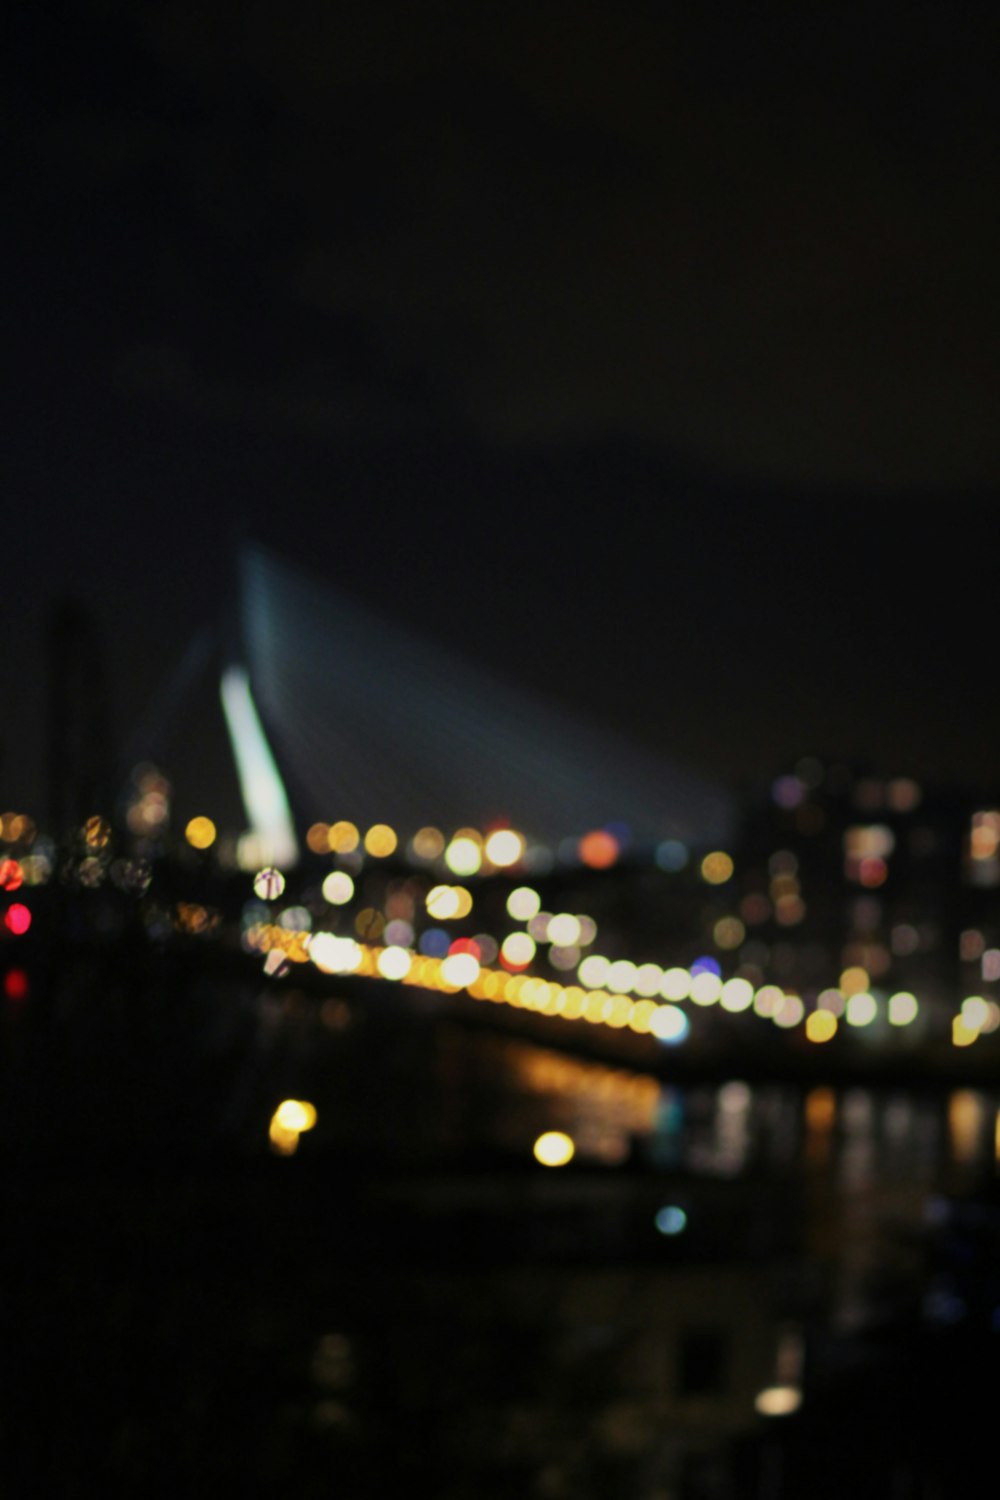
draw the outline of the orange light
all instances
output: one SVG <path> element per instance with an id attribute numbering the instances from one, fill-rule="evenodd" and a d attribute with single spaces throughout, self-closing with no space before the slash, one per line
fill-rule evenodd
<path id="1" fill-rule="evenodd" d="M 608 869 L 615 864 L 620 853 L 617 839 L 607 830 L 593 830 L 580 839 L 578 846 L 578 854 L 581 862 L 590 868 L 597 869 Z"/>

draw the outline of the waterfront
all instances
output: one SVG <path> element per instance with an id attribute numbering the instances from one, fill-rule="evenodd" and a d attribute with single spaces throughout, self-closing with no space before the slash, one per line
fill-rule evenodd
<path id="1" fill-rule="evenodd" d="M 75 969 L 49 1005 L 7 1014 L 5 1146 L 11 1233 L 3 1246 L 10 1357 L 17 1380 L 6 1459 L 14 1479 L 45 1473 L 51 1493 L 74 1493 L 74 1473 L 100 1472 L 108 1483 L 207 1492 L 219 1481 L 298 1494 L 402 1492 L 675 1497 L 792 1496 L 805 1473 L 816 1496 L 835 1483 L 887 1497 L 943 1496 L 938 1440 L 972 1375 L 955 1339 L 991 1349 L 1000 1290 L 994 1264 L 970 1261 L 960 1215 L 976 1211 L 990 1234 L 998 1091 L 747 1082 L 735 1067 L 713 1081 L 680 1082 L 480 1025 L 473 1000 L 379 1004 L 375 993 L 314 996 L 281 986 L 146 976 L 140 988 Z M 281 1097 L 310 1099 L 318 1117 L 291 1158 L 272 1152 L 267 1121 Z M 539 1134 L 556 1128 L 573 1138 L 577 1153 L 566 1168 L 540 1167 L 531 1153 Z M 940 1368 L 935 1424 L 917 1423 L 922 1373 L 932 1356 Z M 793 1416 L 768 1415 L 762 1392 L 791 1389 L 802 1404 Z M 890 1412 L 905 1393 L 911 1417 L 893 1430 Z"/>

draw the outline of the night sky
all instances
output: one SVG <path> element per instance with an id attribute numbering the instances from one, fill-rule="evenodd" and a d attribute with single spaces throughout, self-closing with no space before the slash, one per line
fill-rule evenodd
<path id="1" fill-rule="evenodd" d="M 23 7 L 2 65 L 14 178 L 7 214 L 3 716 L 0 802 L 32 806 L 42 796 L 43 620 L 52 598 L 71 593 L 94 608 L 105 640 L 119 740 L 130 734 L 194 632 L 220 611 L 239 529 L 504 675 L 584 709 L 671 756 L 729 780 L 772 775 L 803 753 L 863 758 L 889 771 L 994 781 L 998 732 L 994 488 L 1000 470 L 996 50 L 1000 21 L 938 3 L 858 9 L 629 3 L 474 6 L 88 1 Z"/>

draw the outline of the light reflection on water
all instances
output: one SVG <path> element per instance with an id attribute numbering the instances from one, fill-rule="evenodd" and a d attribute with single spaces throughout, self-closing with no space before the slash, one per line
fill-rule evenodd
<path id="1" fill-rule="evenodd" d="M 802 1262 L 827 1268 L 827 1311 L 832 1326 L 847 1332 L 865 1325 L 888 1286 L 919 1276 L 918 1242 L 937 1196 L 972 1189 L 995 1171 L 998 1099 L 979 1090 L 919 1091 L 750 1084 L 736 1078 L 717 1085 L 670 1086 L 625 1070 L 558 1056 L 526 1043 L 488 1043 L 503 1060 L 502 1079 L 487 1118 L 505 1147 L 524 1150 L 543 1121 L 572 1134 L 582 1166 L 631 1164 L 684 1180 L 694 1198 L 713 1183 L 789 1183 L 784 1207 Z"/>

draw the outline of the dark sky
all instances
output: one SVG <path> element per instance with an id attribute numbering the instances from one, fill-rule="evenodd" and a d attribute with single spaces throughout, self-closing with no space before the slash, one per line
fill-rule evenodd
<path id="1" fill-rule="evenodd" d="M 132 728 L 188 639 L 219 608 L 237 524 L 289 557 L 506 673 L 598 714 L 667 753 L 727 777 L 770 774 L 804 751 L 865 757 L 894 771 L 993 778 L 997 737 L 994 485 L 1000 471 L 996 19 L 947 5 L 752 7 L 628 3 L 479 6 L 89 0 L 23 8 L 3 64 L 15 179 L 8 209 L 5 644 L 0 666 L 6 752 L 0 801 L 15 806 L 41 795 L 42 621 L 51 597 L 70 590 L 95 608 L 106 642 L 119 733 Z"/>

